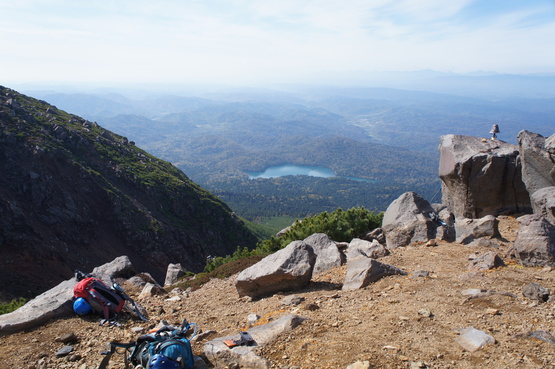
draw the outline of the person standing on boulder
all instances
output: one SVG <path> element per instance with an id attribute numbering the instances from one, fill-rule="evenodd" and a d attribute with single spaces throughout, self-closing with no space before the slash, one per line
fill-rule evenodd
<path id="1" fill-rule="evenodd" d="M 492 141 L 497 139 L 497 133 L 500 133 L 499 128 L 497 124 L 494 124 L 491 129 L 490 132 Z"/>

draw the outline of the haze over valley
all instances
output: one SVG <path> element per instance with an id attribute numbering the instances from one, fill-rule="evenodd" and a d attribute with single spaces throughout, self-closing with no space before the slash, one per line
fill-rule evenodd
<path id="1" fill-rule="evenodd" d="M 102 126 L 135 141 L 139 147 L 177 166 L 189 177 L 221 198 L 240 215 L 252 220 L 283 216 L 296 218 L 342 208 L 362 206 L 375 211 L 383 211 L 392 200 L 407 190 L 416 191 L 432 201 L 439 201 L 438 159 L 437 148 L 441 134 L 459 134 L 488 137 L 491 126 L 496 123 L 501 127 L 500 139 L 514 144 L 519 130 L 526 129 L 549 136 L 555 125 L 555 91 L 545 87 L 545 78 L 520 76 L 521 94 L 513 84 L 516 76 L 497 76 L 498 84 L 491 84 L 487 91 L 482 88 L 485 81 L 493 77 L 472 77 L 473 86 L 465 76 L 459 76 L 458 83 L 465 86 L 463 94 L 436 92 L 440 79 L 432 72 L 433 78 L 422 79 L 421 74 L 404 74 L 407 82 L 419 80 L 420 87 L 431 91 L 405 90 L 383 87 L 277 86 L 263 89 L 241 88 L 222 88 L 194 93 L 190 91 L 164 94 L 141 90 L 107 89 L 46 91 L 29 89 L 28 94 L 50 102 L 59 108 L 97 122 Z M 336 177 L 290 176 L 262 179 L 249 179 L 249 172 L 262 172 L 268 168 L 285 164 L 324 168 L 335 173 Z M 450 88 L 455 88 L 454 77 L 449 75 Z M 529 97 L 532 88 L 536 97 Z M 515 91 L 508 97 L 506 91 Z"/>

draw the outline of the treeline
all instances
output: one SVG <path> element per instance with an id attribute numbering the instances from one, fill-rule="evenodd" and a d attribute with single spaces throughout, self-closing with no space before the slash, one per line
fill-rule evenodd
<path id="1" fill-rule="evenodd" d="M 262 217 L 291 216 L 297 218 L 301 218 L 314 215 L 324 211 L 330 212 L 338 208 L 346 209 L 356 207 L 363 207 L 376 212 L 385 211 L 391 202 L 403 193 L 409 191 L 415 191 L 428 200 L 441 201 L 437 194 L 441 184 L 438 179 L 427 181 L 415 181 L 408 183 L 384 183 L 362 182 L 340 178 L 320 178 L 305 176 L 288 176 L 279 178 L 250 180 L 230 179 L 212 184 L 208 189 L 230 206 L 235 212 L 246 219 L 253 220 Z"/>

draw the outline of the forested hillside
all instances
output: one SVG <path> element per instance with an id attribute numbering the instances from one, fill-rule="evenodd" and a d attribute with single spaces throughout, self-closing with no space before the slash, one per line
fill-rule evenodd
<path id="1" fill-rule="evenodd" d="M 148 151 L 171 162 L 186 173 L 189 177 L 227 202 L 235 212 L 252 220 L 262 217 L 283 215 L 298 217 L 336 209 L 360 206 L 377 211 L 384 210 L 393 198 L 408 190 L 415 190 L 432 201 L 440 186 L 437 177 L 439 136 L 446 134 L 461 134 L 488 137 L 491 126 L 496 123 L 501 127 L 500 139 L 516 144 L 516 134 L 523 128 L 549 135 L 554 124 L 555 111 L 553 98 L 512 97 L 506 94 L 495 97 L 473 97 L 442 93 L 378 88 L 316 88 L 312 87 L 280 90 L 232 90 L 208 93 L 197 96 L 146 96 L 130 98 L 117 94 L 67 94 L 37 93 L 66 109 L 97 121 L 118 133 L 126 136 Z M 269 167 L 284 164 L 328 167 L 339 176 L 363 178 L 371 182 L 356 181 L 340 178 L 319 178 L 302 176 L 249 180 L 247 172 L 264 170 Z"/>

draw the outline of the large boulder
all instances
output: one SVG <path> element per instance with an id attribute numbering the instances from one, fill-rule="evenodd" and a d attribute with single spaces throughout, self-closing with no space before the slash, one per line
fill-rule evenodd
<path id="1" fill-rule="evenodd" d="M 313 273 L 319 273 L 341 266 L 344 261 L 344 256 L 339 250 L 336 243 L 326 234 L 322 233 L 316 233 L 304 239 L 304 242 L 311 245 L 316 255 L 316 260 Z"/>
<path id="2" fill-rule="evenodd" d="M 555 135 L 550 136 L 548 139 L 538 134 L 523 130 L 518 135 L 518 141 L 520 156 L 522 163 L 522 177 L 527 189 L 530 194 L 534 194 L 537 191 L 545 187 L 555 186 Z"/>
<path id="3" fill-rule="evenodd" d="M 517 236 L 509 253 L 520 261 L 524 266 L 555 266 L 555 225 L 540 215 L 535 214 L 533 215 L 527 215 L 520 218 L 520 225 L 517 232 Z"/>
<path id="4" fill-rule="evenodd" d="M 489 215 L 479 219 L 473 219 L 465 218 L 459 219 L 455 222 L 456 236 L 456 242 L 463 244 L 471 244 L 476 240 L 482 238 L 492 239 L 493 238 L 500 237 L 498 226 L 499 222 L 497 218 L 491 215 Z"/>
<path id="5" fill-rule="evenodd" d="M 382 263 L 374 259 L 361 256 L 348 261 L 346 275 L 342 289 L 345 290 L 354 290 L 363 288 L 376 281 L 384 277 L 394 275 L 406 275 L 406 272 L 392 265 Z"/>
<path id="6" fill-rule="evenodd" d="M 550 222 L 555 224 L 555 186 L 551 186 L 549 187 L 545 187 L 534 192 L 531 197 L 534 214 L 537 214 L 542 216 L 549 220 Z"/>
<path id="7" fill-rule="evenodd" d="M 73 295 L 73 288 L 76 283 L 75 277 L 63 282 L 49 290 L 36 297 L 15 311 L 7 314 L 0 315 L 0 335 L 9 334 L 33 328 L 43 324 L 52 319 L 66 317 L 72 315 L 73 311 L 71 302 Z"/>
<path id="8" fill-rule="evenodd" d="M 110 262 L 94 268 L 91 274 L 94 277 L 101 280 L 110 287 L 114 279 L 119 278 L 127 279 L 137 274 L 134 267 L 131 262 L 128 256 L 124 255 L 114 259 L 114 260 Z"/>
<path id="9" fill-rule="evenodd" d="M 442 201 L 452 211 L 456 218 L 480 218 L 487 215 L 498 215 L 505 212 L 531 212 L 529 196 L 521 176 L 521 167 L 518 158 L 519 153 L 517 146 L 501 141 L 461 135 L 446 135 L 441 137 L 439 149 L 440 155 L 439 175 L 442 182 Z"/>
<path id="10" fill-rule="evenodd" d="M 238 276 L 235 283 L 236 290 L 240 296 L 249 296 L 255 298 L 282 291 L 299 289 L 309 284 L 311 279 L 316 259 L 316 255 L 312 247 L 303 241 L 293 241 L 289 245 L 273 254 L 266 257 L 257 263 L 242 271 Z"/>
<path id="11" fill-rule="evenodd" d="M 430 214 L 435 211 L 426 200 L 414 192 L 406 192 L 390 204 L 384 215 L 382 226 L 386 236 L 386 244 L 389 249 L 406 246 L 414 242 L 424 242 L 437 237 L 437 228 L 441 225 L 430 218 Z"/>
<path id="12" fill-rule="evenodd" d="M 73 289 L 76 283 L 76 278 L 71 278 L 54 287 L 31 300 L 23 306 L 11 313 L 0 315 L 0 335 L 12 333 L 33 328 L 42 324 L 52 319 L 65 317 L 73 314 L 72 303 L 73 293 Z M 111 262 L 95 268 L 91 274 L 96 278 L 100 279 L 109 285 L 112 280 L 116 278 L 128 276 L 134 269 L 127 256 L 121 256 Z"/>

